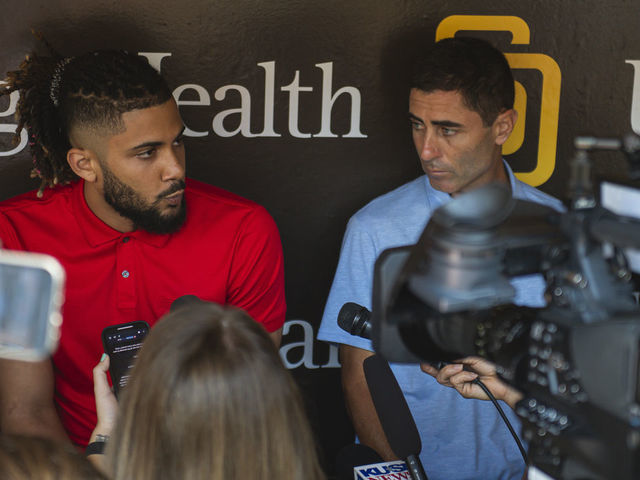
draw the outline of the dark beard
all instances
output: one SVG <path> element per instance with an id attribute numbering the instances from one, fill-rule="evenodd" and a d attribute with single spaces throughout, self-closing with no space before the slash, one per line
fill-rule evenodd
<path id="1" fill-rule="evenodd" d="M 141 229 L 154 234 L 166 234 L 178 231 L 186 219 L 186 203 L 184 195 L 179 207 L 175 207 L 175 213 L 162 216 L 157 207 L 164 197 L 185 188 L 185 184 L 183 180 L 178 181 L 159 195 L 157 199 L 151 204 L 147 204 L 134 189 L 119 180 L 106 165 L 102 165 L 104 177 L 104 199 L 110 205 L 122 216 L 132 221 L 136 229 Z"/>

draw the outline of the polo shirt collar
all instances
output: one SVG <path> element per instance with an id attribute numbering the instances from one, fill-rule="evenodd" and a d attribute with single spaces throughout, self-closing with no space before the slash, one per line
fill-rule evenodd
<path id="1" fill-rule="evenodd" d="M 515 198 L 524 198 L 523 186 L 521 182 L 518 182 L 512 170 L 506 161 L 503 159 L 504 164 L 508 177 L 510 185 L 512 196 Z"/>
<path id="2" fill-rule="evenodd" d="M 428 196 L 436 201 L 437 205 L 442 205 L 446 203 L 451 200 L 450 195 L 446 193 L 436 189 L 431 186 L 429 178 L 425 173 L 424 178 L 425 186 Z"/>
<path id="3" fill-rule="evenodd" d="M 88 206 L 84 194 L 84 180 L 80 179 L 73 187 L 71 202 L 71 207 L 75 215 L 75 217 L 86 240 L 93 247 L 97 247 L 104 244 L 118 240 L 124 237 L 131 237 L 142 241 L 152 246 L 160 248 L 166 245 L 171 235 L 172 234 L 153 234 L 142 230 L 138 230 L 130 232 L 120 232 L 110 227 L 95 215 Z"/>

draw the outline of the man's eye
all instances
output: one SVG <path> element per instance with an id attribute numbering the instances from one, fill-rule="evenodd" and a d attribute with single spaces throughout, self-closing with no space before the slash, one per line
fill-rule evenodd
<path id="1" fill-rule="evenodd" d="M 411 122 L 411 128 L 414 130 L 422 130 L 423 128 L 423 124 L 418 122 Z"/>
<path id="2" fill-rule="evenodd" d="M 146 150 L 137 154 L 136 153 L 136 157 L 141 158 L 149 158 L 153 156 L 155 152 L 155 149 L 148 149 L 150 150 Z"/>
<path id="3" fill-rule="evenodd" d="M 444 136 L 450 136 L 455 134 L 456 132 L 457 134 L 457 130 L 450 128 L 446 127 L 442 127 L 441 131 Z"/>

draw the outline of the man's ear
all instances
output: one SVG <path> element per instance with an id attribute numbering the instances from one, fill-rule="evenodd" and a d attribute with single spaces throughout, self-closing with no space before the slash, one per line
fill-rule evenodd
<path id="1" fill-rule="evenodd" d="M 492 128 L 494 133 L 496 145 L 503 145 L 509 137 L 517 121 L 518 116 L 517 111 L 513 109 L 503 111 L 499 114 L 493 124 Z"/>
<path id="2" fill-rule="evenodd" d="M 74 173 L 88 182 L 96 182 L 98 178 L 98 163 L 94 152 L 90 150 L 72 147 L 67 153 L 67 162 Z"/>

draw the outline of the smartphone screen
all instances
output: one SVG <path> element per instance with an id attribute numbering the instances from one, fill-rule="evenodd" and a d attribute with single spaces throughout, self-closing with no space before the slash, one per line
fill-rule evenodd
<path id="1" fill-rule="evenodd" d="M 127 383 L 136 358 L 143 341 L 149 330 L 148 323 L 141 321 L 136 321 L 107 327 L 103 330 L 102 335 L 103 344 L 105 351 L 110 357 L 110 365 L 109 372 L 111 377 L 114 393 L 116 398 Z"/>

